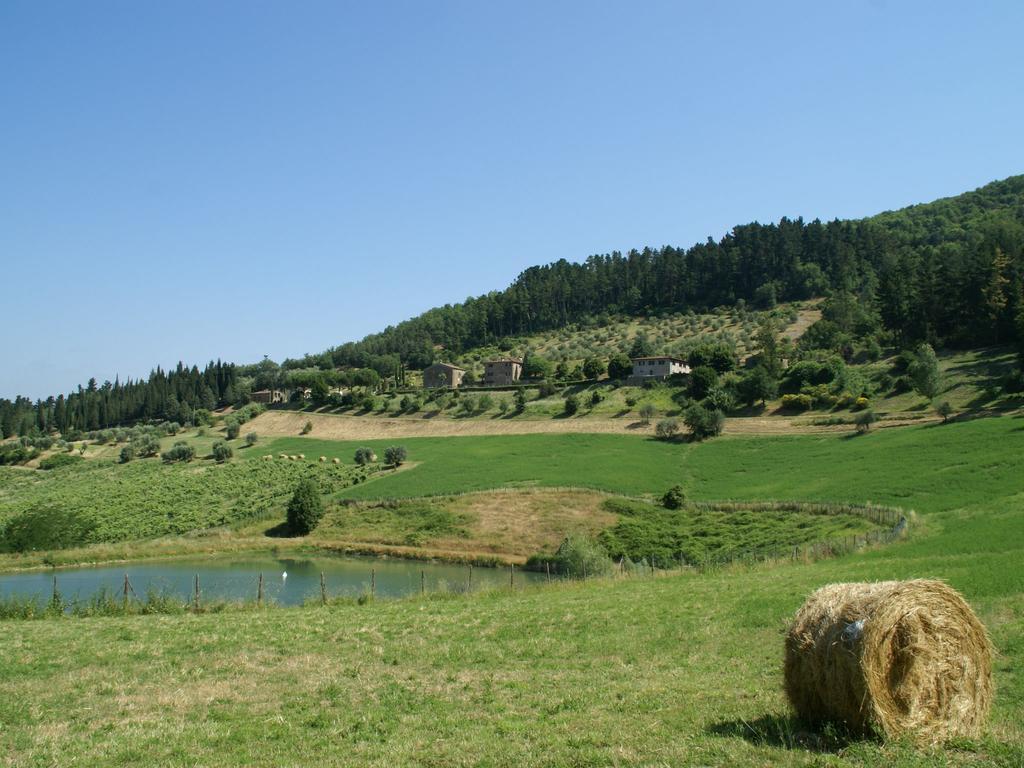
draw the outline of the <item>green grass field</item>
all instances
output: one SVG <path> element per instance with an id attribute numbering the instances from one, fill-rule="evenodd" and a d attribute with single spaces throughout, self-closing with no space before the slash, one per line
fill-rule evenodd
<path id="1" fill-rule="evenodd" d="M 589 581 L 517 592 L 214 615 L 6 622 L 0 635 L 0 752 L 8 765 L 539 765 L 983 765 L 1022 766 L 1024 757 L 1024 419 L 1003 417 L 952 425 L 881 431 L 862 437 L 729 438 L 701 445 L 664 446 L 626 439 L 617 460 L 596 460 L 605 445 L 573 443 L 580 480 L 657 485 L 680 479 L 695 498 L 783 498 L 869 501 L 913 507 L 920 515 L 908 541 L 832 560 L 658 578 Z M 995 709 L 987 736 L 923 752 L 906 743 L 846 742 L 832 733 L 809 734 L 789 718 L 781 690 L 781 629 L 809 591 L 832 580 L 941 577 L 963 592 L 991 632 L 997 649 Z M 464 479 L 476 485 L 514 483 L 556 482 L 539 461 L 508 453 L 512 438 L 495 438 L 493 451 L 468 438 L 429 444 L 407 441 L 415 468 L 359 486 L 358 492 L 412 493 Z M 433 481 L 415 477 L 429 466 Z"/>

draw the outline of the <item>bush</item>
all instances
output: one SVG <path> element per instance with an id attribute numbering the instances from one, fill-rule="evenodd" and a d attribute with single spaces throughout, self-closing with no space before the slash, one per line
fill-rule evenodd
<path id="1" fill-rule="evenodd" d="M 258 437 L 257 433 L 253 432 L 249 432 L 245 437 L 245 441 L 246 445 L 251 446 L 255 445 L 258 441 Z"/>
<path id="2" fill-rule="evenodd" d="M 675 485 L 667 491 L 661 498 L 661 502 L 664 507 L 668 509 L 679 509 L 685 504 L 685 496 L 684 489 L 679 485 Z"/>
<path id="3" fill-rule="evenodd" d="M 212 445 L 212 457 L 219 463 L 224 463 L 233 457 L 233 452 L 232 448 L 222 441 L 218 441 Z"/>
<path id="4" fill-rule="evenodd" d="M 685 411 L 684 421 L 696 440 L 701 440 L 719 435 L 724 425 L 724 414 L 720 411 L 706 408 L 698 404 L 693 404 Z"/>
<path id="5" fill-rule="evenodd" d="M 561 544 L 553 556 L 536 555 L 529 558 L 526 567 L 532 570 L 542 570 L 549 565 L 555 573 L 575 578 L 605 575 L 612 571 L 613 563 L 601 545 L 591 539 L 571 534 Z"/>
<path id="6" fill-rule="evenodd" d="M 90 535 L 95 528 L 95 523 L 83 517 L 79 513 L 57 507 L 38 505 L 28 509 L 10 520 L 0 531 L 0 552 L 22 552 L 61 549 L 77 546 L 87 543 Z"/>
<path id="7" fill-rule="evenodd" d="M 650 403 L 646 403 L 641 406 L 638 412 L 639 415 L 644 424 L 648 424 L 653 417 L 657 414 L 657 410 L 653 404 Z"/>
<path id="8" fill-rule="evenodd" d="M 225 421 L 226 438 L 229 440 L 236 439 L 240 433 L 240 423 L 237 421 L 232 419 Z"/>
<path id="9" fill-rule="evenodd" d="M 85 461 L 82 457 L 64 453 L 65 454 L 55 454 L 43 459 L 39 463 L 39 468 L 43 470 L 51 470 Z"/>
<path id="10" fill-rule="evenodd" d="M 589 400 L 589 407 L 593 408 L 597 406 L 604 399 L 604 395 L 600 391 L 595 389 L 591 394 Z"/>
<path id="11" fill-rule="evenodd" d="M 310 433 L 313 429 L 313 425 L 311 421 L 307 420 L 299 434 L 305 435 Z M 372 406 L 372 402 L 370 406 L 367 410 L 372 410 L 373 404 Z"/>
<path id="12" fill-rule="evenodd" d="M 354 460 L 357 465 L 362 466 L 369 464 L 376 461 L 376 455 L 372 449 L 367 447 L 361 447 L 356 450 Z"/>
<path id="13" fill-rule="evenodd" d="M 134 450 L 134 455 L 140 458 L 145 458 L 155 456 L 159 450 L 159 443 L 152 435 L 144 434 L 134 440 L 131 444 Z"/>
<path id="14" fill-rule="evenodd" d="M 789 394 L 783 395 L 781 402 L 782 408 L 786 410 L 807 410 L 811 408 L 813 404 L 813 398 L 808 394 L 800 393 L 802 394 Z"/>
<path id="15" fill-rule="evenodd" d="M 541 398 L 551 397 L 557 392 L 557 388 L 554 383 L 546 379 L 541 381 L 538 387 L 538 397 Z"/>
<path id="16" fill-rule="evenodd" d="M 596 358 L 588 358 L 583 365 L 583 374 L 586 379 L 596 379 L 606 372 L 606 367 L 603 361 Z"/>
<path id="17" fill-rule="evenodd" d="M 576 414 L 579 409 L 579 400 L 575 394 L 571 394 L 565 398 L 563 409 L 564 415 L 571 416 Z"/>
<path id="18" fill-rule="evenodd" d="M 407 459 L 407 449 L 403 446 L 392 446 L 385 449 L 385 462 L 390 466 L 396 467 L 402 464 Z"/>
<path id="19" fill-rule="evenodd" d="M 185 462 L 189 462 L 195 457 L 195 449 L 184 441 L 177 441 L 173 447 L 163 452 L 161 457 L 164 463 Z"/>
<path id="20" fill-rule="evenodd" d="M 663 440 L 672 440 L 678 435 L 680 428 L 678 420 L 674 418 L 667 418 L 658 422 L 655 431 L 657 438 Z"/>
<path id="21" fill-rule="evenodd" d="M 324 511 L 319 489 L 316 483 L 312 480 L 307 479 L 300 482 L 287 506 L 287 523 L 289 531 L 294 535 L 305 535 L 311 532 L 321 520 Z"/>
<path id="22" fill-rule="evenodd" d="M 947 423 L 949 418 L 953 413 L 953 409 L 951 405 L 948 401 L 944 401 L 936 407 L 936 413 L 942 417 L 943 423 Z"/>
<path id="23" fill-rule="evenodd" d="M 514 397 L 514 409 L 516 413 L 520 414 L 525 411 L 526 403 L 526 397 L 524 389 L 521 388 L 516 390 Z"/>
<path id="24" fill-rule="evenodd" d="M 855 417 L 856 432 L 859 434 L 864 434 L 870 431 L 871 425 L 877 421 L 877 418 L 873 412 L 869 410 L 864 410 Z"/>
<path id="25" fill-rule="evenodd" d="M 718 374 L 715 369 L 709 366 L 700 366 L 693 369 L 690 376 L 689 389 L 689 394 L 693 399 L 698 400 L 705 398 L 718 381 Z"/>
<path id="26" fill-rule="evenodd" d="M 852 406 L 853 410 L 863 410 L 869 407 L 869 399 L 865 397 L 861 396 L 857 397 Z"/>
<path id="27" fill-rule="evenodd" d="M 135 458 L 135 452 L 134 447 L 130 444 L 129 444 L 122 447 L 119 457 L 119 462 L 123 464 L 129 462 Z"/>

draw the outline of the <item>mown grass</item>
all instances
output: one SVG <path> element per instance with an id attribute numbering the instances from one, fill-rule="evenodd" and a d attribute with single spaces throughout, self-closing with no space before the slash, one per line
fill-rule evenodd
<path id="1" fill-rule="evenodd" d="M 1024 538 L 1024 419 L 1000 418 L 946 426 L 883 431 L 860 437 L 729 438 L 695 446 L 663 446 L 669 467 L 694 498 L 792 498 L 889 503 L 917 509 L 922 522 L 905 542 L 832 560 L 648 579 L 600 580 L 506 593 L 216 615 L 157 616 L 6 623 L 0 637 L 0 752 L 11 765 L 73 764 L 104 765 L 694 765 L 1003 765 L 1024 765 Z M 781 690 L 781 630 L 809 591 L 832 580 L 941 577 L 963 592 L 990 630 L 997 649 L 995 705 L 990 729 L 982 739 L 921 751 L 904 742 L 846 741 L 839 734 L 810 733 L 789 717 Z M 443 451 L 417 457 L 412 441 L 405 441 L 419 466 L 358 488 L 391 485 L 429 465 L 444 479 L 465 468 L 471 456 L 449 463 Z M 538 474 L 537 467 L 519 460 L 492 482 Z"/>

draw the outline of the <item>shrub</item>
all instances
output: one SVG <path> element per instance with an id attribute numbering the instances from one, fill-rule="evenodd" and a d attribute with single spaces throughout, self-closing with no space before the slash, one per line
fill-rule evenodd
<path id="1" fill-rule="evenodd" d="M 218 441 L 212 445 L 212 457 L 219 463 L 224 463 L 233 457 L 233 452 L 232 448 L 222 441 Z"/>
<path id="2" fill-rule="evenodd" d="M 561 544 L 553 556 L 539 555 L 532 556 L 527 563 L 527 567 L 534 570 L 543 570 L 548 564 L 556 573 L 576 578 L 581 578 L 608 574 L 612 571 L 613 563 L 602 546 L 589 538 L 570 534 Z"/>
<path id="3" fill-rule="evenodd" d="M 583 374 L 586 379 L 595 379 L 606 373 L 606 367 L 603 361 L 596 358 L 588 358 L 583 365 Z"/>
<path id="4" fill-rule="evenodd" d="M 407 449 L 403 446 L 391 446 L 385 449 L 385 462 L 390 466 L 396 467 L 402 464 L 407 459 Z"/>
<path id="5" fill-rule="evenodd" d="M 177 441 L 173 447 L 162 453 L 161 457 L 164 463 L 185 462 L 189 462 L 195 457 L 195 449 L 184 441 Z"/>
<path id="6" fill-rule="evenodd" d="M 653 417 L 657 414 L 657 410 L 653 404 L 650 403 L 646 403 L 641 406 L 638 412 L 639 415 L 644 424 L 648 424 Z"/>
<path id="7" fill-rule="evenodd" d="M 253 432 L 249 432 L 245 437 L 245 441 L 246 445 L 251 446 L 255 445 L 258 441 L 258 437 L 257 433 Z"/>
<path id="8" fill-rule="evenodd" d="M 87 543 L 90 535 L 95 528 L 95 523 L 83 517 L 79 513 L 58 507 L 38 505 L 26 510 L 10 520 L 0 531 L 0 552 L 24 552 L 36 550 L 47 550 L 67 548 Z"/>
<path id="9" fill-rule="evenodd" d="M 229 440 L 235 439 L 239 436 L 240 430 L 240 423 L 236 420 L 225 420 L 225 426 L 226 438 Z"/>
<path id="10" fill-rule="evenodd" d="M 861 397 L 857 397 L 853 404 L 852 408 L 855 410 L 863 410 L 869 407 L 869 399 L 863 396 L 859 396 Z"/>
<path id="11" fill-rule="evenodd" d="M 321 520 L 324 511 L 319 489 L 317 485 L 313 480 L 308 479 L 300 482 L 287 506 L 287 525 L 290 532 L 294 535 L 305 535 L 311 532 Z"/>
<path id="12" fill-rule="evenodd" d="M 871 410 L 864 410 L 855 417 L 856 432 L 859 434 L 864 434 L 870 431 L 871 425 L 877 421 L 877 418 Z"/>
<path id="13" fill-rule="evenodd" d="M 915 350 L 914 355 L 908 366 L 908 374 L 915 390 L 921 395 L 929 399 L 934 399 L 938 394 L 940 387 L 940 376 L 938 360 L 933 348 L 927 344 L 922 344 Z"/>
<path id="14" fill-rule="evenodd" d="M 720 411 L 706 408 L 698 404 L 693 404 L 684 412 L 684 421 L 696 440 L 701 440 L 719 435 L 724 425 L 724 414 Z"/>
<path id="15" fill-rule="evenodd" d="M 679 485 L 675 485 L 663 494 L 661 501 L 662 505 L 668 509 L 679 509 L 685 504 L 685 496 L 684 489 Z"/>
<path id="16" fill-rule="evenodd" d="M 361 447 L 356 450 L 354 460 L 357 465 L 362 466 L 369 464 L 376 460 L 376 455 L 372 449 L 367 447 Z"/>
<path id="17" fill-rule="evenodd" d="M 538 397 L 542 398 L 551 397 L 557 392 L 557 388 L 554 383 L 546 379 L 541 381 L 538 387 Z"/>
<path id="18" fill-rule="evenodd" d="M 589 405 L 591 408 L 595 407 L 604 399 L 604 395 L 600 391 L 595 389 L 591 394 L 589 400 Z"/>
<path id="19" fill-rule="evenodd" d="M 78 463 L 84 460 L 82 457 L 64 453 L 65 454 L 55 454 L 43 459 L 39 463 L 39 468 L 43 470 L 51 470 Z"/>
<path id="20" fill-rule="evenodd" d="M 130 444 L 123 446 L 120 452 L 119 458 L 119 462 L 123 464 L 129 462 L 135 458 L 135 452 L 134 447 Z"/>
<path id="21" fill-rule="evenodd" d="M 680 428 L 678 420 L 674 418 L 667 418 L 658 422 L 655 431 L 657 438 L 663 440 L 672 440 L 678 435 Z"/>
<path id="22" fill-rule="evenodd" d="M 936 413 L 942 417 L 943 423 L 947 423 L 949 418 L 953 413 L 953 409 L 951 405 L 948 401 L 944 401 L 936 407 Z"/>
<path id="23" fill-rule="evenodd" d="M 696 400 L 700 400 L 707 396 L 710 391 L 718 383 L 718 374 L 715 369 L 709 366 L 700 366 L 693 369 L 690 376 L 689 387 L 689 393 L 692 398 Z"/>
<path id="24" fill-rule="evenodd" d="M 807 410 L 811 408 L 813 404 L 813 398 L 808 394 L 800 393 L 802 394 L 789 394 L 783 395 L 781 403 L 783 409 L 790 410 Z"/>
<path id="25" fill-rule="evenodd" d="M 571 394 L 565 398 L 563 409 L 564 415 L 571 416 L 576 414 L 579 408 L 579 400 L 575 394 Z"/>
<path id="26" fill-rule="evenodd" d="M 140 458 L 145 458 L 155 456 L 159 449 L 159 443 L 152 435 L 145 434 L 133 441 L 132 446 L 134 450 L 134 455 Z"/>
<path id="27" fill-rule="evenodd" d="M 313 425 L 311 421 L 307 420 L 299 434 L 305 435 L 310 433 L 313 429 Z M 367 410 L 372 410 L 372 402 L 370 406 Z"/>
<path id="28" fill-rule="evenodd" d="M 525 390 L 519 387 L 514 394 L 514 406 L 515 412 L 520 414 L 524 412 L 526 405 L 526 399 Z"/>

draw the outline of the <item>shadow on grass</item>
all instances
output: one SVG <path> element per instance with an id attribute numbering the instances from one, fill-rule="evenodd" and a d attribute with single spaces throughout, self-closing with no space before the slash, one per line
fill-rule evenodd
<path id="1" fill-rule="evenodd" d="M 296 537 L 291 531 L 286 521 L 284 521 L 265 530 L 263 535 L 273 538 L 294 538 Z"/>
<path id="2" fill-rule="evenodd" d="M 707 734 L 730 738 L 741 738 L 754 745 L 806 750 L 822 753 L 832 753 L 839 752 L 854 742 L 876 740 L 870 737 L 857 737 L 828 724 L 817 730 L 813 729 L 793 715 L 775 715 L 767 714 L 753 720 L 738 719 L 711 724 L 706 730 Z"/>

